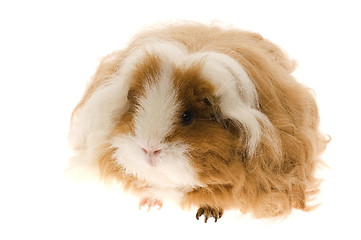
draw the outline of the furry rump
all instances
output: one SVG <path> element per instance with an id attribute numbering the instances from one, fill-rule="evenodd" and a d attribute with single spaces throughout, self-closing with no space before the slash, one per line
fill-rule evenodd
<path id="1" fill-rule="evenodd" d="M 236 86 L 235 94 L 245 105 L 240 106 L 244 112 L 228 113 L 226 104 L 234 103 L 224 99 L 234 92 L 222 92 L 216 89 L 213 93 L 218 97 L 215 102 L 220 101 L 220 120 L 227 131 L 219 130 L 220 137 L 214 137 L 215 143 L 195 140 L 189 151 L 190 163 L 201 184 L 185 191 L 180 203 L 185 208 L 205 205 L 223 209 L 238 208 L 244 213 L 252 212 L 256 217 L 270 217 L 288 215 L 294 207 L 306 211 L 311 209 L 309 202 L 319 190 L 319 180 L 315 176 L 315 172 L 321 162 L 320 157 L 329 140 L 319 130 L 319 118 L 317 106 L 312 91 L 295 80 L 291 74 L 295 67 L 294 62 L 289 59 L 281 49 L 258 34 L 227 27 L 194 23 L 183 23 L 157 27 L 145 31 L 135 36 L 126 49 L 115 52 L 104 58 L 93 78 L 83 98 L 73 112 L 71 137 L 74 148 L 81 152 L 81 157 L 98 164 L 101 178 L 115 178 L 127 188 L 136 192 L 148 191 L 150 187 L 147 183 L 133 175 L 129 175 L 114 159 L 114 149 L 110 140 L 114 135 L 122 133 L 130 134 L 134 133 L 133 119 L 127 113 L 130 107 L 125 101 L 131 83 L 128 79 L 139 64 L 139 49 L 144 49 L 158 42 L 165 42 L 177 47 L 188 54 L 215 53 L 225 56 L 227 69 L 233 77 L 237 74 L 227 59 L 230 58 L 244 68 L 243 85 Z M 220 89 L 215 80 L 207 78 L 214 87 Z M 229 131 L 238 132 L 236 139 Z M 225 154 L 216 145 L 225 147 Z M 245 119 L 246 114 L 250 114 L 249 123 Z M 123 121 L 130 124 L 123 126 L 118 125 Z M 210 165 L 204 163 L 206 155 Z M 226 164 L 218 159 L 227 159 Z M 254 93 L 246 91 L 255 88 Z M 117 96 L 111 99 L 106 96 Z M 250 83 L 244 79 L 249 77 Z"/>

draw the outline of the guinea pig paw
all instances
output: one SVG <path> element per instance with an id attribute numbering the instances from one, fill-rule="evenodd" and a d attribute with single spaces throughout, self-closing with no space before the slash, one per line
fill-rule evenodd
<path id="1" fill-rule="evenodd" d="M 205 222 L 206 224 L 208 220 L 211 216 L 212 217 L 216 220 L 214 221 L 217 222 L 217 220 L 221 218 L 223 214 L 223 210 L 222 209 L 209 206 L 203 206 L 198 209 L 196 216 L 197 220 L 199 220 L 200 216 L 204 215 Z"/>
<path id="2" fill-rule="evenodd" d="M 140 201 L 139 206 L 139 210 L 140 210 L 144 207 L 146 207 L 148 212 L 153 208 L 157 207 L 157 208 L 159 211 L 162 207 L 162 203 L 163 205 L 162 201 L 155 199 L 148 198 L 144 198 Z"/>

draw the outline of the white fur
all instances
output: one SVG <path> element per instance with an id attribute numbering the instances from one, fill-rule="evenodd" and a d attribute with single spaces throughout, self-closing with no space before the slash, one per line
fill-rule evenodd
<path id="1" fill-rule="evenodd" d="M 83 151 L 90 151 L 101 145 L 105 142 L 115 123 L 122 114 L 126 112 L 127 108 L 127 100 L 126 98 L 131 80 L 131 75 L 138 63 L 142 61 L 146 53 L 154 53 L 166 58 L 165 61 L 172 59 L 178 59 L 183 54 L 183 50 L 179 46 L 174 48 L 174 44 L 167 42 L 161 42 L 161 43 L 146 45 L 142 48 L 136 50 L 126 57 L 119 70 L 112 76 L 101 86 L 93 93 L 84 106 L 79 109 L 73 116 L 70 132 L 70 141 L 73 147 L 73 149 Z"/>
<path id="2" fill-rule="evenodd" d="M 166 143 L 165 139 L 173 130 L 173 126 L 175 122 L 180 121 L 179 114 L 179 109 L 182 105 L 178 101 L 177 94 L 171 80 L 171 63 L 162 57 L 161 72 L 153 85 L 146 85 L 144 95 L 139 98 L 139 104 L 134 119 L 134 136 L 128 135 L 118 136 L 112 139 L 112 145 L 116 150 L 114 156 L 119 164 L 124 167 L 127 173 L 133 175 L 149 184 L 152 188 L 152 192 L 156 191 L 157 198 L 168 195 L 173 192 L 171 195 L 178 195 L 202 184 L 196 180 L 194 171 L 190 165 L 187 154 L 188 146 L 180 142 Z M 146 160 L 146 157 L 142 149 L 160 149 L 161 151 L 158 157 L 155 166 L 151 166 Z"/>
<path id="3" fill-rule="evenodd" d="M 146 85 L 145 90 L 145 94 L 139 100 L 139 107 L 137 108 L 137 112 L 134 119 L 135 123 L 135 134 L 139 139 L 141 147 L 145 149 L 159 149 L 166 136 L 172 131 L 174 122 L 178 119 L 177 112 L 181 104 L 177 100 L 177 94 L 171 80 L 171 73 L 168 64 L 162 64 L 161 69 L 162 72 L 159 76 L 155 85 Z"/>
<path id="4" fill-rule="evenodd" d="M 256 89 L 252 81 L 239 63 L 232 58 L 224 54 L 218 53 L 204 53 L 199 56 L 205 59 L 202 73 L 206 80 L 207 79 L 216 87 L 217 91 L 216 95 L 220 97 L 220 106 L 223 116 L 223 117 L 235 120 L 244 127 L 248 136 L 248 153 L 253 154 L 260 140 L 261 134 L 261 128 L 258 120 L 262 121 L 265 124 L 269 125 L 270 123 L 267 117 L 258 110 L 258 97 Z"/>
<path id="5" fill-rule="evenodd" d="M 151 187 L 160 187 L 165 188 L 169 187 L 178 188 L 195 187 L 201 184 L 195 180 L 195 176 L 191 167 L 188 163 L 187 154 L 188 145 L 180 142 L 172 143 L 163 143 L 163 151 L 160 153 L 157 165 L 154 167 L 150 165 L 145 161 L 145 157 L 143 152 L 141 149 L 139 140 L 136 136 L 126 135 L 115 136 L 111 141 L 112 147 L 116 149 L 114 156 L 119 164 L 124 167 L 127 173 L 135 176 L 142 180 L 145 180 Z"/>
<path id="6" fill-rule="evenodd" d="M 93 148 L 102 144 L 107 140 L 108 135 L 111 131 L 118 117 L 125 113 L 127 104 L 127 94 L 129 86 L 131 72 L 133 71 L 136 64 L 142 57 L 145 54 L 141 52 L 136 52 L 124 61 L 120 70 L 112 76 L 92 94 L 83 107 L 80 108 L 74 115 L 72 121 L 72 125 L 70 133 L 70 139 L 71 143 L 75 149 L 87 150 L 87 148 L 93 149 Z"/>

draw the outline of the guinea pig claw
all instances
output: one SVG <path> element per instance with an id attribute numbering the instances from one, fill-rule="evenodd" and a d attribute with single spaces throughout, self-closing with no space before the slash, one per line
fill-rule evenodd
<path id="1" fill-rule="evenodd" d="M 204 216 L 205 223 L 207 223 L 208 219 L 211 217 L 212 217 L 216 220 L 214 221 L 217 222 L 217 220 L 221 218 L 223 214 L 223 210 L 218 208 L 216 208 L 209 206 L 204 206 L 199 208 L 196 214 L 196 219 L 199 220 L 200 216 Z"/>
<path id="2" fill-rule="evenodd" d="M 199 208 L 196 214 L 196 219 L 199 220 L 199 217 L 203 215 L 204 211 L 204 209 L 203 208 Z"/>
<path id="3" fill-rule="evenodd" d="M 157 208 L 159 211 L 162 207 L 162 201 L 153 199 L 145 198 L 141 200 L 139 204 L 139 209 L 140 211 L 143 207 L 147 207 L 147 208 L 148 213 L 151 209 L 152 208 L 157 207 Z"/>

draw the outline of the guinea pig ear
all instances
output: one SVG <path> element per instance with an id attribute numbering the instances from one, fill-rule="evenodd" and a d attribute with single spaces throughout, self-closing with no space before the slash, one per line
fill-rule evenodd
<path id="1" fill-rule="evenodd" d="M 112 54 L 107 56 L 102 60 L 83 97 L 75 109 L 72 115 L 69 137 L 70 142 L 74 150 L 87 151 L 87 149 L 95 149 L 100 145 L 104 143 L 112 128 L 119 117 L 123 115 L 127 108 L 127 93 L 129 85 L 128 75 L 120 65 L 120 64 L 124 65 L 123 60 L 123 52 L 115 52 Z"/>
<path id="2" fill-rule="evenodd" d="M 211 103 L 210 97 L 207 97 L 203 98 L 203 102 L 207 105 L 205 106 L 211 107 L 212 105 L 212 101 Z"/>
<path id="3" fill-rule="evenodd" d="M 128 101 L 132 101 L 134 99 L 135 91 L 133 88 L 131 88 L 128 90 L 127 97 Z"/>
<path id="4" fill-rule="evenodd" d="M 203 63 L 202 76 L 209 81 L 216 89 L 215 95 L 219 101 L 219 106 L 223 119 L 227 119 L 225 125 L 234 130 L 238 128 L 238 134 L 243 132 L 246 139 L 247 151 L 249 155 L 253 155 L 261 141 L 275 139 L 275 135 L 274 128 L 266 115 L 262 113 L 259 107 L 258 96 L 256 86 L 243 67 L 240 63 L 231 57 L 225 54 L 212 52 L 205 52 L 196 56 L 203 59 Z M 278 143 L 275 143 L 275 148 L 278 148 Z"/>
<path id="5" fill-rule="evenodd" d="M 236 122 L 231 119 L 227 118 L 222 120 L 222 123 L 225 129 L 227 129 L 233 136 L 237 138 L 241 138 L 242 132 L 243 132 L 242 130 Z"/>

